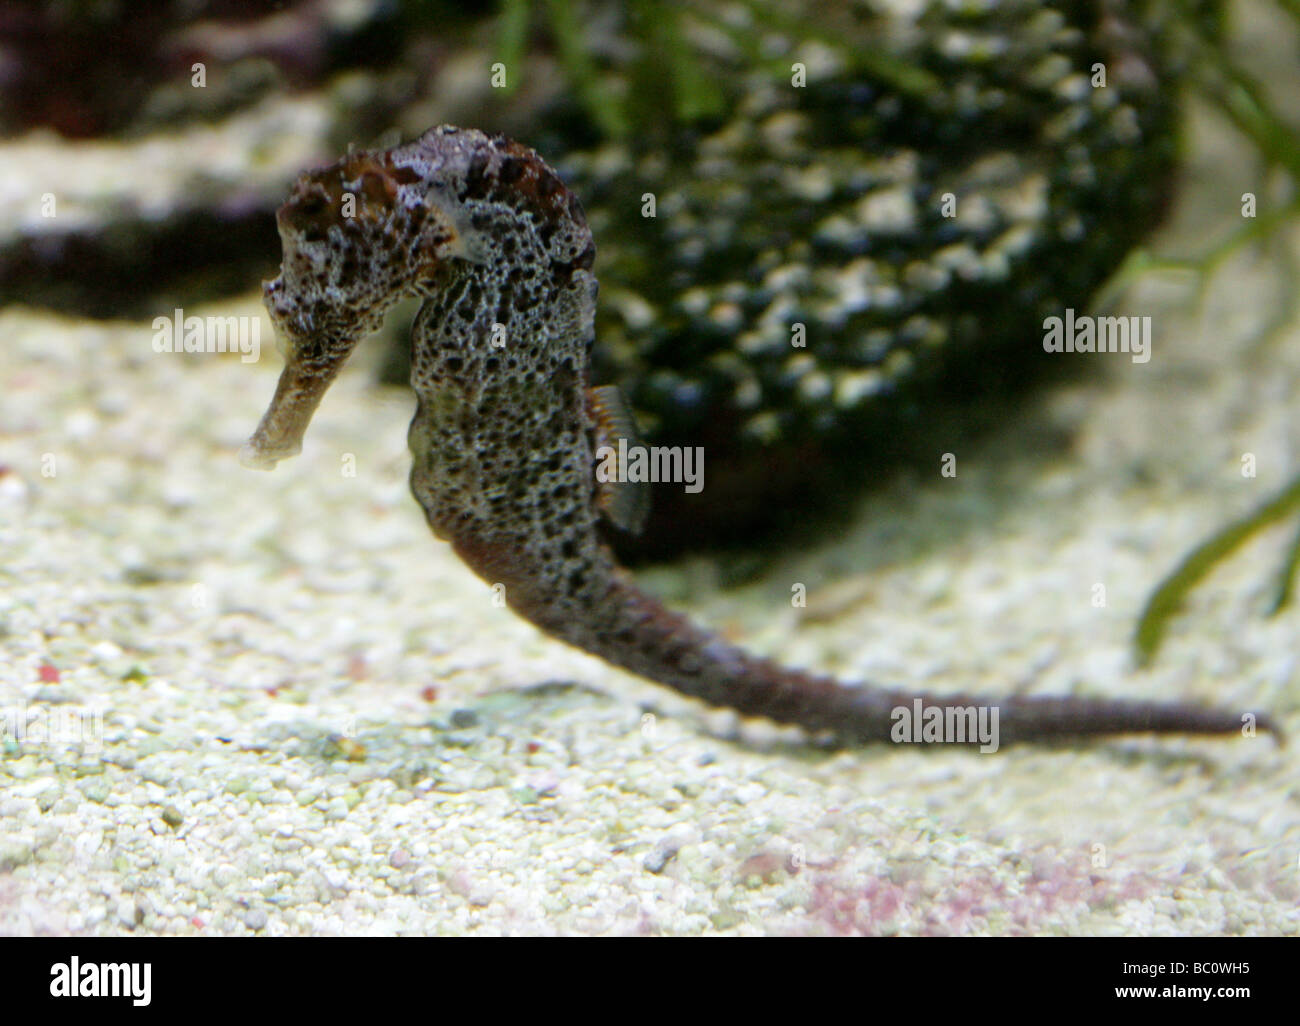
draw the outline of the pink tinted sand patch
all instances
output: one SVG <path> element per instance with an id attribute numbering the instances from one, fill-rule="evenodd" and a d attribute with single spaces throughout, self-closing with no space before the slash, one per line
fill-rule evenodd
<path id="1" fill-rule="evenodd" d="M 1066 931 L 1089 912 L 1167 892 L 1170 884 L 1143 872 L 1130 872 L 1113 865 L 1108 868 L 1095 868 L 1088 854 L 1044 848 L 1017 859 L 1016 865 L 940 867 L 903 860 L 893 863 L 887 875 L 863 879 L 840 863 L 831 868 L 808 868 L 812 878 L 806 921 L 809 932 L 848 935 L 914 934 L 936 936 L 994 933 L 1002 936 Z"/>

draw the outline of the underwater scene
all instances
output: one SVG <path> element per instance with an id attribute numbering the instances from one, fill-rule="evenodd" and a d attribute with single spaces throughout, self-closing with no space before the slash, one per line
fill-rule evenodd
<path id="1" fill-rule="evenodd" d="M 547 0 L 55 0 L 0 3 L 0 934 L 8 936 L 1226 936 L 1300 933 L 1300 752 L 1283 741 L 1300 728 L 1300 422 L 1300 8 L 1294 0 Z"/>

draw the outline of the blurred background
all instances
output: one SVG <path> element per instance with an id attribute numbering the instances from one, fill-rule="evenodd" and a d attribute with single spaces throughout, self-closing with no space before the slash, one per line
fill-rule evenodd
<path id="1" fill-rule="evenodd" d="M 1255 73 L 1247 56 L 1257 39 L 1295 56 L 1295 0 L 1239 5 L 1175 0 L 968 4 L 846 0 L 443 2 L 436 0 L 48 0 L 5 0 L 0 12 L 0 300 L 82 317 L 139 319 L 251 292 L 279 266 L 274 214 L 295 175 L 356 148 L 392 146 L 444 121 L 505 132 L 539 149 L 584 201 L 597 243 L 601 299 L 594 374 L 625 389 L 650 442 L 706 446 L 710 484 L 699 497 L 660 487 L 644 538 L 615 538 L 627 557 L 669 555 L 693 547 L 757 544 L 835 524 L 862 485 L 1005 418 L 1026 384 L 1047 375 L 1088 373 L 1079 362 L 1043 360 L 1039 345 L 1044 317 L 1087 307 L 1123 267 L 1122 283 L 1168 254 L 1133 253 L 1168 216 L 1178 194 L 1189 105 L 1230 126 L 1252 163 L 1258 214 L 1241 232 L 1240 194 L 1225 195 L 1200 257 L 1218 261 L 1227 248 L 1268 244 L 1294 215 L 1300 162 L 1294 81 Z M 391 318 L 379 380 L 401 384 L 406 376 L 408 307 Z M 1044 436 L 1045 453 L 1065 442 Z"/>

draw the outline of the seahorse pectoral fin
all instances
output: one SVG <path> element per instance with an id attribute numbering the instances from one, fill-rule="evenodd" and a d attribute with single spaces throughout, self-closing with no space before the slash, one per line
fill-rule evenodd
<path id="1" fill-rule="evenodd" d="M 281 374 L 272 400 L 253 434 L 240 451 L 240 463 L 246 467 L 269 470 L 280 460 L 296 455 L 301 451 L 303 436 L 319 403 L 351 350 L 351 345 L 332 351 L 326 360 L 305 361 L 291 351 Z"/>
<path id="2" fill-rule="evenodd" d="M 587 389 L 588 407 L 595 424 L 595 451 L 596 501 L 601 511 L 612 524 L 629 533 L 639 534 L 643 528 L 650 509 L 650 492 L 646 482 L 628 473 L 628 456 L 633 450 L 644 449 L 630 406 L 618 386 L 606 385 Z"/>

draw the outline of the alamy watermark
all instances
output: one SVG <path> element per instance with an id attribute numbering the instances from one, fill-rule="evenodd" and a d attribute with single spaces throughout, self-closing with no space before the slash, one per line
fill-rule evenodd
<path id="1" fill-rule="evenodd" d="M 1152 329 L 1150 316 L 1109 317 L 1077 316 L 1072 308 L 1066 308 L 1064 317 L 1050 316 L 1044 320 L 1043 349 L 1049 353 L 1130 353 L 1134 363 L 1143 364 L 1149 361 L 1151 353 Z"/>
<path id="2" fill-rule="evenodd" d="M 87 997 L 130 998 L 134 1006 L 148 1006 L 151 1001 L 151 979 L 152 963 L 128 962 L 113 963 L 83 962 L 75 955 L 67 962 L 58 962 L 51 966 L 49 992 L 52 997 L 64 997 L 83 998 Z"/>
<path id="3" fill-rule="evenodd" d="M 157 353 L 240 353 L 242 363 L 256 363 L 260 357 L 261 318 L 256 316 L 185 316 L 182 308 L 176 308 L 172 317 L 158 316 L 153 321 L 152 350 Z"/>
<path id="4" fill-rule="evenodd" d="M 911 707 L 899 705 L 891 710 L 891 740 L 896 743 L 952 744 L 979 744 L 981 753 L 995 753 L 999 747 L 999 707 L 927 704 L 918 698 L 913 700 Z"/>
<path id="5" fill-rule="evenodd" d="M 618 446 L 602 445 L 596 449 L 596 480 L 601 483 L 619 482 L 648 483 L 684 483 L 686 493 L 699 493 L 703 487 L 704 465 L 703 447 L 628 445 L 627 438 L 619 438 Z"/>
<path id="6" fill-rule="evenodd" d="M 0 744 L 10 741 L 20 744 L 79 745 L 88 751 L 98 751 L 103 747 L 104 717 L 102 708 L 73 705 L 57 705 L 41 703 L 29 707 L 24 701 L 14 705 L 0 706 Z"/>

